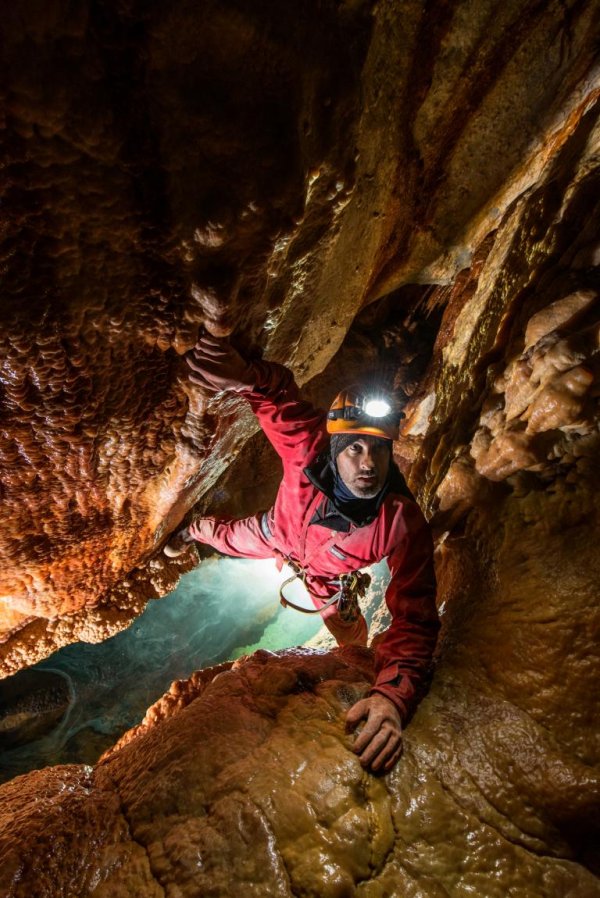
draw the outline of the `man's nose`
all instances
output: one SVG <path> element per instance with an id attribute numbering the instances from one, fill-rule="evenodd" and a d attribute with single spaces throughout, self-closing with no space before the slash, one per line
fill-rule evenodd
<path id="1" fill-rule="evenodd" d="M 375 466 L 375 462 L 374 455 L 371 449 L 367 448 L 364 452 L 361 458 L 361 466 L 366 469 L 373 469 Z"/>

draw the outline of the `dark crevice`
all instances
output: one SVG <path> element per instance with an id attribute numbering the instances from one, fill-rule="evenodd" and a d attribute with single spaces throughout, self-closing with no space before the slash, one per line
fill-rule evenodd
<path id="1" fill-rule="evenodd" d="M 392 393 L 401 408 L 422 389 L 422 380 L 424 373 L 430 365 L 444 310 L 442 305 L 427 306 L 432 289 L 430 285 L 408 285 L 385 296 L 363 309 L 355 319 L 341 347 L 323 373 L 311 381 L 303 390 L 317 405 L 329 405 L 337 391 L 357 382 L 366 390 L 383 390 Z"/>

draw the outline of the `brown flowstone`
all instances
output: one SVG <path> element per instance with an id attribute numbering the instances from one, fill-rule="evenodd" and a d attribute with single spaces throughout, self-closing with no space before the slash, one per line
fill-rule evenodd
<path id="1" fill-rule="evenodd" d="M 187 384 L 181 357 L 201 328 L 232 336 L 239 349 L 289 363 L 312 400 L 323 406 L 342 385 L 375 370 L 406 396 L 406 422 L 395 454 L 434 527 L 443 630 L 433 687 L 406 731 L 404 757 L 390 776 L 376 779 L 362 772 L 343 729 L 343 713 L 370 682 L 370 655 L 347 651 L 266 653 L 178 682 L 94 768 L 60 767 L 28 774 L 0 788 L 0 886 L 7 895 L 277 895 L 380 898 L 596 898 L 600 893 L 600 708 L 598 704 L 599 461 L 598 222 L 600 218 L 598 3 L 448 3 L 308 4 L 284 19 L 280 4 L 207 6 L 178 1 L 167 8 L 133 2 L 109 8 L 21 5 L 3 21 L 8 123 L 3 204 L 3 271 L 0 465 L 2 476 L 0 667 L 9 674 L 72 640 L 99 641 L 132 621 L 148 600 L 168 593 L 194 559 L 166 562 L 159 546 L 190 509 L 245 515 L 272 502 L 278 470 L 241 398 L 208 402 Z"/>
<path id="2" fill-rule="evenodd" d="M 377 778 L 362 771 L 343 726 L 343 714 L 371 682 L 371 656 L 364 650 L 350 649 L 325 654 L 312 651 L 260 652 L 224 671 L 179 684 L 187 699 L 174 708 L 171 702 L 94 768 L 59 767 L 28 774 L 0 788 L 0 885 L 3 895 L 18 896 L 162 894 L 228 896 L 233 894 L 297 896 L 455 895 L 518 896 L 591 898 L 600 894 L 599 882 L 577 860 L 566 828 L 561 832 L 557 815 L 566 820 L 583 807 L 592 783 L 588 768 L 564 751 L 532 718 L 491 690 L 485 693 L 449 675 L 441 677 L 406 732 L 404 757 L 392 774 Z"/>

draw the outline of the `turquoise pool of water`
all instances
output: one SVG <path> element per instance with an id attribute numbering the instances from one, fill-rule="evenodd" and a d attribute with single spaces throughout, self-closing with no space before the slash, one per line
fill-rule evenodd
<path id="1" fill-rule="evenodd" d="M 289 572 L 277 572 L 274 560 L 256 561 L 223 557 L 206 559 L 198 568 L 183 576 L 177 588 L 164 599 L 150 601 L 145 611 L 129 628 L 100 644 L 78 643 L 65 647 L 31 669 L 39 672 L 52 671 L 68 681 L 71 702 L 62 720 L 44 735 L 26 744 L 2 750 L 0 731 L 0 783 L 35 768 L 62 763 L 92 763 L 128 729 L 140 722 L 149 706 L 168 690 L 173 680 L 189 677 L 194 670 L 209 667 L 261 648 L 276 650 L 304 644 L 322 628 L 320 615 L 305 615 L 279 605 L 279 585 Z M 381 592 L 389 573 L 384 562 L 372 568 Z M 43 711 L 45 698 L 43 689 L 37 704 Z M 2 716 L 3 684 L 0 684 L 0 717 Z M 299 594 L 291 594 L 292 600 L 302 603 Z M 48 703 L 52 701 L 50 689 Z"/>
<path id="2" fill-rule="evenodd" d="M 274 561 L 217 558 L 206 560 L 197 568 L 183 577 L 174 592 L 162 599 L 150 602 L 142 615 L 126 630 L 99 644 L 78 643 L 65 647 L 34 667 L 37 671 L 58 671 L 69 679 L 74 699 L 62 722 L 49 733 L 34 742 L 0 752 L 0 780 L 4 781 L 28 770 L 56 763 L 91 763 L 126 730 L 140 721 L 148 707 L 166 691 L 173 680 L 187 677 L 196 669 L 208 667 L 261 647 L 274 650 L 305 643 L 322 627 L 320 617 L 282 609 L 278 600 L 278 591 L 282 576 L 276 569 Z"/>

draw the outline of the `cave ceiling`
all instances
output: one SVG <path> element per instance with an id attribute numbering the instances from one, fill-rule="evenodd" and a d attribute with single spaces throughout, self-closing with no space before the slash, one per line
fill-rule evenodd
<path id="1" fill-rule="evenodd" d="M 7 895 L 30 894 L 24 857 L 39 837 L 34 804 L 41 793 L 54 827 L 66 820 L 81 840 L 62 845 L 49 884 L 68 876 L 77 894 L 167 894 L 198 894 L 191 857 L 206 859 L 205 894 L 364 896 L 596 898 L 600 868 L 599 533 L 600 3 L 556 2 L 302 2 L 286 15 L 278 2 L 25 2 L 2 11 L 3 104 L 1 366 L 0 669 L 8 675 L 74 640 L 101 641 L 133 621 L 150 599 L 166 595 L 194 560 L 168 561 L 160 551 L 167 537 L 193 509 L 244 515 L 268 506 L 274 494 L 273 458 L 239 397 L 208 401 L 187 382 L 183 358 L 203 327 L 246 353 L 289 364 L 309 397 L 323 405 L 347 381 L 373 372 L 406 396 L 406 416 L 395 454 L 434 529 L 443 629 L 434 684 L 409 730 L 404 760 L 388 779 L 365 779 L 334 718 L 370 675 L 369 659 L 349 654 L 261 656 L 178 685 L 98 767 L 43 772 L 0 790 L 0 808 L 17 814 L 19 839 L 5 826 Z M 321 726 L 326 730 L 316 774 L 297 779 Z M 97 856 L 85 856 L 89 826 L 101 833 Z M 299 781 L 302 812 L 292 812 L 288 791 Z M 248 766 L 220 745 L 243 744 Z M 198 755 L 196 729 L 207 724 L 207 742 Z M 258 855 L 243 854 L 254 838 Z"/>

